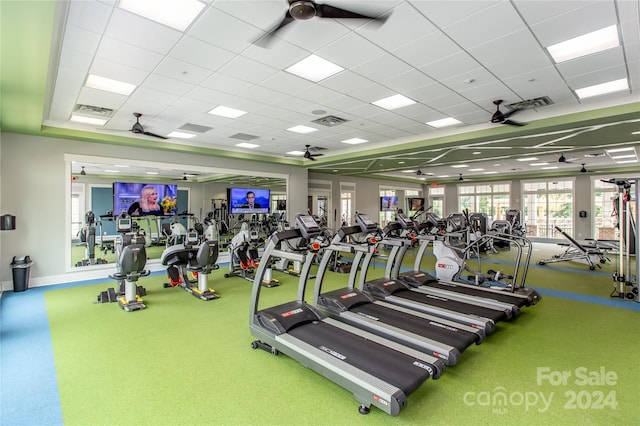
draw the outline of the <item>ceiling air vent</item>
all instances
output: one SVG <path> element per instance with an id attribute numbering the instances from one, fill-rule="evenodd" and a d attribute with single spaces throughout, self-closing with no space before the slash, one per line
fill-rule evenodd
<path id="1" fill-rule="evenodd" d="M 229 137 L 231 138 L 246 141 L 257 139 L 259 136 L 252 135 L 248 134 L 241 133 L 237 133 Z"/>
<path id="2" fill-rule="evenodd" d="M 506 105 L 504 106 L 512 110 L 517 110 L 535 109 L 554 104 L 554 102 L 547 96 L 537 98 L 523 101 Z"/>
<path id="3" fill-rule="evenodd" d="M 212 127 L 205 126 L 191 123 L 187 123 L 182 126 L 178 129 L 199 133 L 205 133 L 213 129 Z"/>
<path id="4" fill-rule="evenodd" d="M 99 117 L 104 118 L 109 118 L 113 116 L 114 109 L 112 109 L 88 105 L 78 104 L 74 112 L 80 114 Z"/>
<path id="5" fill-rule="evenodd" d="M 339 125 L 348 121 L 348 120 L 335 116 L 330 115 L 311 121 L 314 123 L 329 127 L 333 127 Z"/>

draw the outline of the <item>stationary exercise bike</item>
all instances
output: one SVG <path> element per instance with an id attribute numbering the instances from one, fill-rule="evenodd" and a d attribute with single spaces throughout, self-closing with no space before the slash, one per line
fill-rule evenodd
<path id="1" fill-rule="evenodd" d="M 105 303 L 118 302 L 121 308 L 127 311 L 141 310 L 146 307 L 141 297 L 146 295 L 146 289 L 142 286 L 137 285 L 138 279 L 149 275 L 150 271 L 144 269 L 146 264 L 145 236 L 137 232 L 135 223 L 124 212 L 116 221 L 117 230 L 120 235 L 115 239 L 116 272 L 108 277 L 117 281 L 117 286 L 102 292 L 98 295 L 98 303 Z"/>
<path id="2" fill-rule="evenodd" d="M 260 262 L 258 248 L 263 241 L 259 236 L 258 231 L 252 230 L 247 222 L 243 222 L 238 233 L 232 239 L 228 246 L 230 254 L 229 267 L 229 272 L 225 274 L 225 278 L 234 277 L 240 277 L 252 282 L 254 281 L 255 271 Z M 263 278 L 262 285 L 266 287 L 273 287 L 279 285 L 279 280 L 272 278 L 272 269 L 269 265 Z"/>
<path id="3" fill-rule="evenodd" d="M 85 215 L 85 225 L 80 232 L 81 240 L 85 245 L 85 258 L 76 263 L 76 267 L 100 264 L 107 264 L 106 260 L 95 257 L 96 235 L 96 222 L 94 213 L 92 211 L 88 211 Z"/>

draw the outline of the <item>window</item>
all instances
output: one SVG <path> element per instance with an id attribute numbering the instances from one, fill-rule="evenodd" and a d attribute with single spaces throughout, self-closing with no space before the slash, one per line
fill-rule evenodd
<path id="1" fill-rule="evenodd" d="M 557 236 L 554 227 L 557 226 L 570 235 L 573 235 L 574 228 L 573 217 L 574 183 L 572 179 L 563 180 L 528 182 L 523 183 L 523 191 L 524 221 L 527 225 L 527 236 L 553 238 Z"/>
<path id="2" fill-rule="evenodd" d="M 498 219 L 504 219 L 510 203 L 510 184 L 458 185 L 459 203 L 460 210 L 468 209 L 472 213 L 486 213 L 490 221 Z"/>
<path id="3" fill-rule="evenodd" d="M 430 211 L 440 217 L 443 217 L 444 213 L 444 200 L 445 190 L 444 186 L 438 186 L 436 187 L 429 187 L 428 192 L 428 199 L 426 208 L 431 208 Z"/>
<path id="4" fill-rule="evenodd" d="M 340 226 L 350 226 L 352 221 L 354 211 L 353 209 L 355 194 L 355 183 L 346 183 L 340 182 L 340 198 L 341 218 L 341 222 Z"/>

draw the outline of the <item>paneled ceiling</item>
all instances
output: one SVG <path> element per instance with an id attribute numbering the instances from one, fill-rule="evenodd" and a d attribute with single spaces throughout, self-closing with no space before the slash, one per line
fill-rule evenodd
<path id="1" fill-rule="evenodd" d="M 262 38 L 280 23 L 290 4 L 285 0 L 209 0 L 185 30 L 178 30 L 122 8 L 121 0 L 62 2 L 3 2 L 3 39 L 25 37 L 34 44 L 48 44 L 46 49 L 22 49 L 3 41 L 3 72 L 10 60 L 25 61 L 36 55 L 48 64 L 45 82 L 40 75 L 24 77 L 47 89 L 29 103 L 41 103 L 38 133 L 54 136 L 165 149 L 177 148 L 216 155 L 303 166 L 318 172 L 414 181 L 444 182 L 463 178 L 480 180 L 512 175 L 575 174 L 584 166 L 589 171 L 636 170 L 639 163 L 617 163 L 606 149 L 633 147 L 637 157 L 640 144 L 640 4 L 639 0 L 557 1 L 451 1 L 407 0 L 332 1 L 322 2 L 377 19 L 295 19 L 268 39 Z M 614 25 L 621 43 L 616 47 L 557 64 L 548 53 L 548 46 Z M 292 74 L 285 69 L 312 54 L 341 67 L 342 71 L 315 83 Z M 131 95 L 116 94 L 86 86 L 90 74 L 136 85 Z M 575 92 L 580 88 L 625 79 L 629 89 L 582 99 Z M 16 106 L 3 101 L 2 130 L 35 133 L 28 121 L 6 111 Z M 416 103 L 393 110 L 382 109 L 371 102 L 400 93 Z M 166 136 L 177 130 L 195 135 L 192 139 L 164 138 L 132 133 L 136 113 L 141 113 L 140 121 L 145 132 Z M 499 108 L 504 113 L 523 108 L 509 118 L 525 126 L 491 123 L 498 99 L 505 101 Z M 219 105 L 247 112 L 235 120 L 207 113 Z M 73 113 L 107 119 L 105 126 L 81 124 L 69 121 Z M 441 130 L 425 123 L 451 116 L 461 123 Z M 29 13 L 39 13 L 50 26 L 29 28 Z M 317 129 L 313 133 L 301 134 L 286 130 L 299 124 Z M 16 76 L 15 71 L 3 77 L 3 97 Z M 299 156 L 310 145 L 315 161 Z M 342 142 L 354 138 L 368 141 L 355 145 Z M 251 149 L 236 146 L 244 141 L 258 146 Z M 13 16 L 24 17 L 25 23 L 9 22 Z M 178 170 L 175 178 L 189 171 Z"/>

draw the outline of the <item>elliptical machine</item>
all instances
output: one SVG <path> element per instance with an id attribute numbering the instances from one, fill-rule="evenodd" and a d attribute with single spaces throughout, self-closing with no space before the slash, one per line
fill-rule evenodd
<path id="1" fill-rule="evenodd" d="M 117 232 L 121 235 L 115 240 L 116 272 L 108 277 L 117 281 L 117 287 L 108 289 L 98 294 L 98 303 L 109 303 L 117 301 L 122 309 L 129 312 L 146 308 L 142 298 L 146 293 L 146 288 L 137 285 L 138 278 L 150 275 L 150 271 L 144 269 L 146 264 L 145 236 L 138 233 L 132 220 L 125 212 L 116 221 Z"/>
<path id="2" fill-rule="evenodd" d="M 247 222 L 243 222 L 238 233 L 232 239 L 228 246 L 230 254 L 229 265 L 229 272 L 224 275 L 225 278 L 234 277 L 240 277 L 252 282 L 254 281 L 255 271 L 259 264 L 259 257 L 258 246 L 263 242 L 259 236 L 258 231 L 252 230 Z M 262 285 L 266 287 L 274 287 L 279 285 L 279 280 L 272 278 L 272 269 L 270 264 L 263 277 Z"/>
<path id="3" fill-rule="evenodd" d="M 107 264 L 106 260 L 95 257 L 96 235 L 96 222 L 94 213 L 92 211 L 88 211 L 85 215 L 85 225 L 80 232 L 81 240 L 85 245 L 85 258 L 76 263 L 76 267 L 100 264 Z"/>

